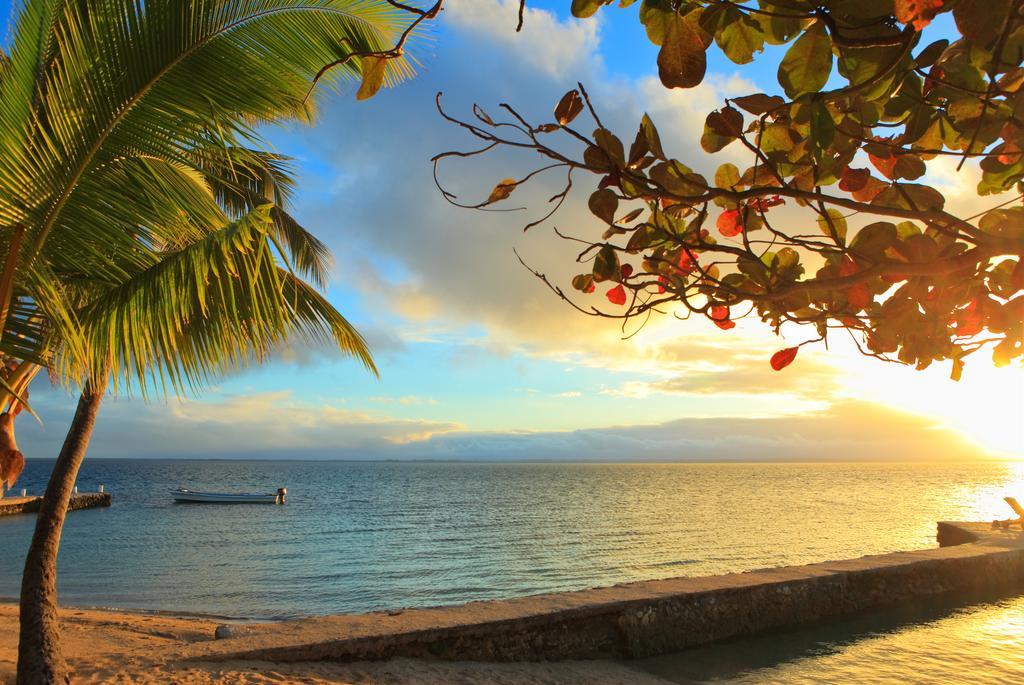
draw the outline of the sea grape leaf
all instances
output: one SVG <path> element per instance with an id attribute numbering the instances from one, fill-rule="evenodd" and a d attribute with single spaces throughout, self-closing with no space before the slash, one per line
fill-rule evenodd
<path id="1" fill-rule="evenodd" d="M 754 60 L 754 53 L 760 53 L 764 50 L 765 37 L 760 25 L 747 14 L 733 7 L 727 7 L 723 12 L 723 18 L 719 21 L 718 30 L 715 34 L 715 40 L 726 56 L 736 64 L 747 64 Z"/>
<path id="2" fill-rule="evenodd" d="M 835 238 L 841 244 L 845 244 L 847 232 L 847 222 L 844 216 L 839 210 L 833 208 L 829 208 L 825 211 L 827 216 L 818 216 L 817 221 L 820 230 L 824 235 Z"/>
<path id="3" fill-rule="evenodd" d="M 659 76 L 663 84 L 669 88 L 691 88 L 700 84 L 703 80 L 706 70 L 706 49 L 705 36 L 693 17 L 696 13 L 692 12 L 684 17 L 674 12 L 668 23 L 662 44 L 657 57 Z"/>
<path id="4" fill-rule="evenodd" d="M 724 163 L 718 169 L 715 174 L 715 185 L 720 188 L 727 189 L 732 189 L 739 185 L 740 181 L 739 170 L 733 163 Z"/>
<path id="5" fill-rule="evenodd" d="M 833 61 L 831 41 L 822 22 L 817 21 L 806 29 L 788 50 L 778 69 L 778 79 L 788 96 L 793 99 L 802 94 L 820 91 L 824 86 L 831 72 Z"/>
<path id="6" fill-rule="evenodd" d="M 572 0 L 571 7 L 571 12 L 574 17 L 581 18 L 586 18 L 591 16 L 605 3 L 601 0 Z"/>
<path id="7" fill-rule="evenodd" d="M 762 94 L 760 93 L 731 99 L 731 102 L 742 109 L 756 116 L 766 113 L 779 108 L 785 104 L 785 100 L 779 96 Z"/>
<path id="8" fill-rule="evenodd" d="M 588 201 L 589 208 L 593 214 L 607 223 L 610 224 L 614 223 L 614 215 L 617 210 L 619 201 L 616 195 L 612 190 L 606 188 L 598 190 L 591 195 Z"/>
<path id="9" fill-rule="evenodd" d="M 593 277 L 595 282 L 600 282 L 616 278 L 620 272 L 620 264 L 616 250 L 611 245 L 603 245 L 599 251 L 594 261 L 593 270 Z"/>
<path id="10" fill-rule="evenodd" d="M 556 107 L 554 113 L 556 120 L 560 125 L 564 126 L 572 122 L 583 110 L 583 103 L 578 90 L 573 89 L 563 95 Z"/>

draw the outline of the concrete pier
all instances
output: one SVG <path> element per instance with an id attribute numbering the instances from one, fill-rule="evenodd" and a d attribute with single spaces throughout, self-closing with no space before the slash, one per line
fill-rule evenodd
<path id="1" fill-rule="evenodd" d="M 42 496 L 31 496 L 29 497 L 6 497 L 0 498 L 0 516 L 38 512 L 42 501 Z M 106 492 L 72 494 L 68 510 L 74 510 L 103 507 L 109 507 L 112 502 L 111 494 Z"/>
<path id="2" fill-rule="evenodd" d="M 327 616 L 272 624 L 250 624 L 223 631 L 225 639 L 196 645 L 191 659 L 206 661 L 249 659 L 280 662 L 377 660 L 398 657 L 456 660 L 515 661 L 645 657 L 672 652 L 718 640 L 898 605 L 911 599 L 961 591 L 1024 592 L 1024 531 L 994 530 L 987 523 L 939 523 L 937 548 L 707 577 L 665 579 L 593 589 L 453 606 L 358 615 Z"/>

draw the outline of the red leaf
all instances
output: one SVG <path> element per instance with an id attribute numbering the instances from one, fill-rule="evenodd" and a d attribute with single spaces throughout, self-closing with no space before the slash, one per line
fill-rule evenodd
<path id="1" fill-rule="evenodd" d="M 620 276 L 622 280 L 629 278 L 633 272 L 633 266 L 629 264 L 622 264 L 620 268 Z"/>
<path id="2" fill-rule="evenodd" d="M 798 347 L 791 347 L 776 352 L 771 358 L 770 363 L 772 368 L 777 371 L 781 370 L 790 364 L 795 358 L 799 349 Z"/>
<path id="3" fill-rule="evenodd" d="M 880 192 L 889 186 L 874 177 L 869 175 L 863 188 L 851 192 L 854 199 L 860 202 L 871 202 Z"/>
<path id="4" fill-rule="evenodd" d="M 895 168 L 899 158 L 895 155 L 891 155 L 887 157 L 880 157 L 869 153 L 868 156 L 872 164 L 887 178 L 891 180 L 895 178 Z"/>
<path id="5" fill-rule="evenodd" d="M 874 300 L 871 292 L 866 283 L 857 283 L 845 289 L 848 303 L 856 312 L 868 306 Z M 850 276 L 859 272 L 860 268 L 853 259 L 846 257 L 840 265 L 839 274 L 842 277 Z"/>
<path id="6" fill-rule="evenodd" d="M 780 195 L 776 195 L 764 198 L 756 198 L 749 201 L 748 205 L 757 211 L 763 213 L 773 207 L 785 204 L 785 200 Z"/>
<path id="7" fill-rule="evenodd" d="M 848 256 L 843 258 L 843 260 L 840 265 L 839 272 L 839 276 L 842 277 L 852 276 L 860 271 L 860 269 L 855 261 Z"/>
<path id="8" fill-rule="evenodd" d="M 613 170 L 612 172 L 602 178 L 598 185 L 599 190 L 612 186 L 620 186 L 620 176 L 618 170 Z"/>
<path id="9" fill-rule="evenodd" d="M 692 273 L 696 267 L 696 256 L 688 249 L 684 249 L 680 250 L 678 261 L 678 266 L 679 270 L 685 273 Z"/>
<path id="10" fill-rule="evenodd" d="M 847 302 L 854 310 L 858 311 L 863 309 L 873 302 L 873 298 L 866 284 L 862 283 L 853 286 L 847 289 Z"/>
<path id="11" fill-rule="evenodd" d="M 863 168 L 855 168 L 847 167 L 842 172 L 839 184 L 838 189 L 849 192 L 854 192 L 864 188 L 871 174 L 869 169 Z"/>
<path id="12" fill-rule="evenodd" d="M 739 209 L 725 210 L 720 214 L 717 220 L 716 225 L 722 235 L 728 237 L 733 237 L 742 232 L 744 227 L 741 215 Z"/>
<path id="13" fill-rule="evenodd" d="M 657 286 L 658 290 L 657 289 L 658 294 L 662 294 L 666 292 L 664 285 L 667 281 L 664 275 L 659 275 L 657 279 L 659 281 L 659 285 Z"/>
<path id="14" fill-rule="evenodd" d="M 1011 274 L 1009 279 L 1012 286 L 1018 289 L 1024 289 L 1024 259 L 1019 259 Z"/>
<path id="15" fill-rule="evenodd" d="M 928 77 L 925 78 L 922 90 L 923 94 L 926 95 L 944 79 L 945 75 L 944 69 L 937 64 L 932 66 L 928 73 Z"/>
<path id="16" fill-rule="evenodd" d="M 736 324 L 729 319 L 730 313 L 729 308 L 724 306 L 715 306 L 710 309 L 710 318 L 720 329 L 727 330 L 734 328 Z"/>
<path id="17" fill-rule="evenodd" d="M 976 297 L 964 309 L 960 311 L 956 317 L 956 330 L 958 336 L 974 336 L 981 332 L 983 327 L 984 317 L 980 305 L 984 301 Z"/>
<path id="18" fill-rule="evenodd" d="M 589 294 L 594 292 L 596 288 L 595 282 L 591 282 L 589 286 L 584 290 L 582 291 L 586 294 Z"/>
<path id="19" fill-rule="evenodd" d="M 942 6 L 944 0 L 894 0 L 894 13 L 897 21 L 904 23 L 912 23 L 916 31 L 922 31 L 937 14 Z"/>
<path id="20" fill-rule="evenodd" d="M 995 149 L 1000 153 L 997 157 L 997 159 L 1001 164 L 1008 165 L 1013 164 L 1021 158 L 1021 149 L 1012 141 L 1010 141 Z"/>
<path id="21" fill-rule="evenodd" d="M 623 286 L 620 284 L 609 290 L 606 294 L 607 297 L 610 302 L 616 305 L 624 305 L 626 301 L 626 294 Z"/>

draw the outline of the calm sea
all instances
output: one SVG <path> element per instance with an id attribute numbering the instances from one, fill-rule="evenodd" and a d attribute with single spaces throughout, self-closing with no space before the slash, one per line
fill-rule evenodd
<path id="1" fill-rule="evenodd" d="M 169 461 L 91 459 L 83 467 L 78 486 L 89 492 L 101 483 L 115 496 L 112 508 L 75 512 L 68 516 L 59 562 L 60 600 L 68 604 L 210 613 L 236 617 L 270 618 L 456 603 L 681 575 L 702 575 L 934 546 L 936 520 L 981 520 L 1009 516 L 1002 495 L 1024 496 L 1024 464 L 1005 462 L 958 464 L 625 464 Z M 941 637 L 926 632 L 929 621 L 980 622 L 1014 627 L 996 646 L 1024 662 L 1024 601 L 954 607 L 909 622 L 922 650 Z M 32 531 L 32 516 L 0 517 L 0 596 L 17 596 L 22 559 Z M 174 505 L 167 489 L 178 486 L 215 490 L 289 490 L 287 505 Z M 812 659 L 802 672 L 777 671 L 779 680 L 815 679 L 815 668 L 843 661 L 849 650 L 842 639 L 826 637 L 816 648 L 813 638 L 792 638 Z M 41 492 L 50 462 L 30 462 L 18 487 Z M 854 643 L 910 653 L 906 638 L 879 643 Z M 894 637 L 906 627 L 899 624 L 866 632 Z M 764 673 L 764 663 L 734 672 Z M 651 666 L 672 671 L 680 666 L 670 661 Z M 773 644 L 768 653 L 786 652 L 786 644 Z M 855 626 L 846 635 L 865 633 Z"/>

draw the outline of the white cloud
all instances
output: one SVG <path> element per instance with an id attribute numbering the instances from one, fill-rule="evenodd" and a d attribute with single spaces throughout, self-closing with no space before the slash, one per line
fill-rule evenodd
<path id="1" fill-rule="evenodd" d="M 558 79 L 568 78 L 596 57 L 600 19 L 596 17 L 588 22 L 571 19 L 560 20 L 549 11 L 527 7 L 524 17 L 524 31 L 516 32 L 519 4 L 518 0 L 449 0 L 444 18 L 465 36 L 488 44 L 488 50 L 497 45 L 509 48 L 522 63 Z M 506 74 L 499 70 L 492 73 L 493 79 L 502 79 Z"/>
<path id="2" fill-rule="evenodd" d="M 106 401 L 89 450 L 92 457 L 380 459 L 668 461 L 923 460 L 975 458 L 984 453 L 958 435 L 926 419 L 865 402 L 848 401 L 790 416 L 691 418 L 652 424 L 622 425 L 571 431 L 470 431 L 456 421 L 405 420 L 382 414 L 304 403 L 288 393 L 262 393 L 249 396 L 228 396 L 210 400 L 148 405 L 127 401 Z M 28 457 L 55 455 L 71 412 L 64 404 L 56 421 L 47 405 L 47 421 L 53 428 L 41 433 L 33 423 L 21 422 L 18 439 Z"/>
<path id="3" fill-rule="evenodd" d="M 302 402 L 289 392 L 264 392 L 247 395 L 221 395 L 202 400 L 189 400 L 147 404 L 121 398 L 108 398 L 104 403 L 90 448 L 90 454 L 102 457 L 143 457 L 328 458 L 335 454 L 350 458 L 370 458 L 381 450 L 428 440 L 442 433 L 465 429 L 457 422 L 397 418 L 380 413 Z M 49 456 L 56 454 L 70 415 L 69 408 L 57 392 L 38 398 L 49 428 L 42 432 L 36 424 L 25 421 L 19 423 L 19 440 L 28 456 Z M 430 401 L 419 398 L 396 398 L 399 406 Z"/>
<path id="4" fill-rule="evenodd" d="M 984 453 L 956 434 L 942 429 L 927 420 L 868 403 L 844 402 L 828 408 L 798 416 L 767 418 L 691 418 L 650 425 L 621 426 L 562 432 L 453 432 L 439 435 L 405 452 L 419 458 L 500 460 L 505 459 L 538 460 L 645 461 L 841 461 L 870 460 L 908 461 L 976 458 Z"/>
<path id="5" fill-rule="evenodd" d="M 382 396 L 370 397 L 369 401 L 378 403 L 391 404 L 397 404 L 403 406 L 437 405 L 437 400 L 430 398 L 425 398 L 414 395 L 407 395 L 400 397 Z"/>

